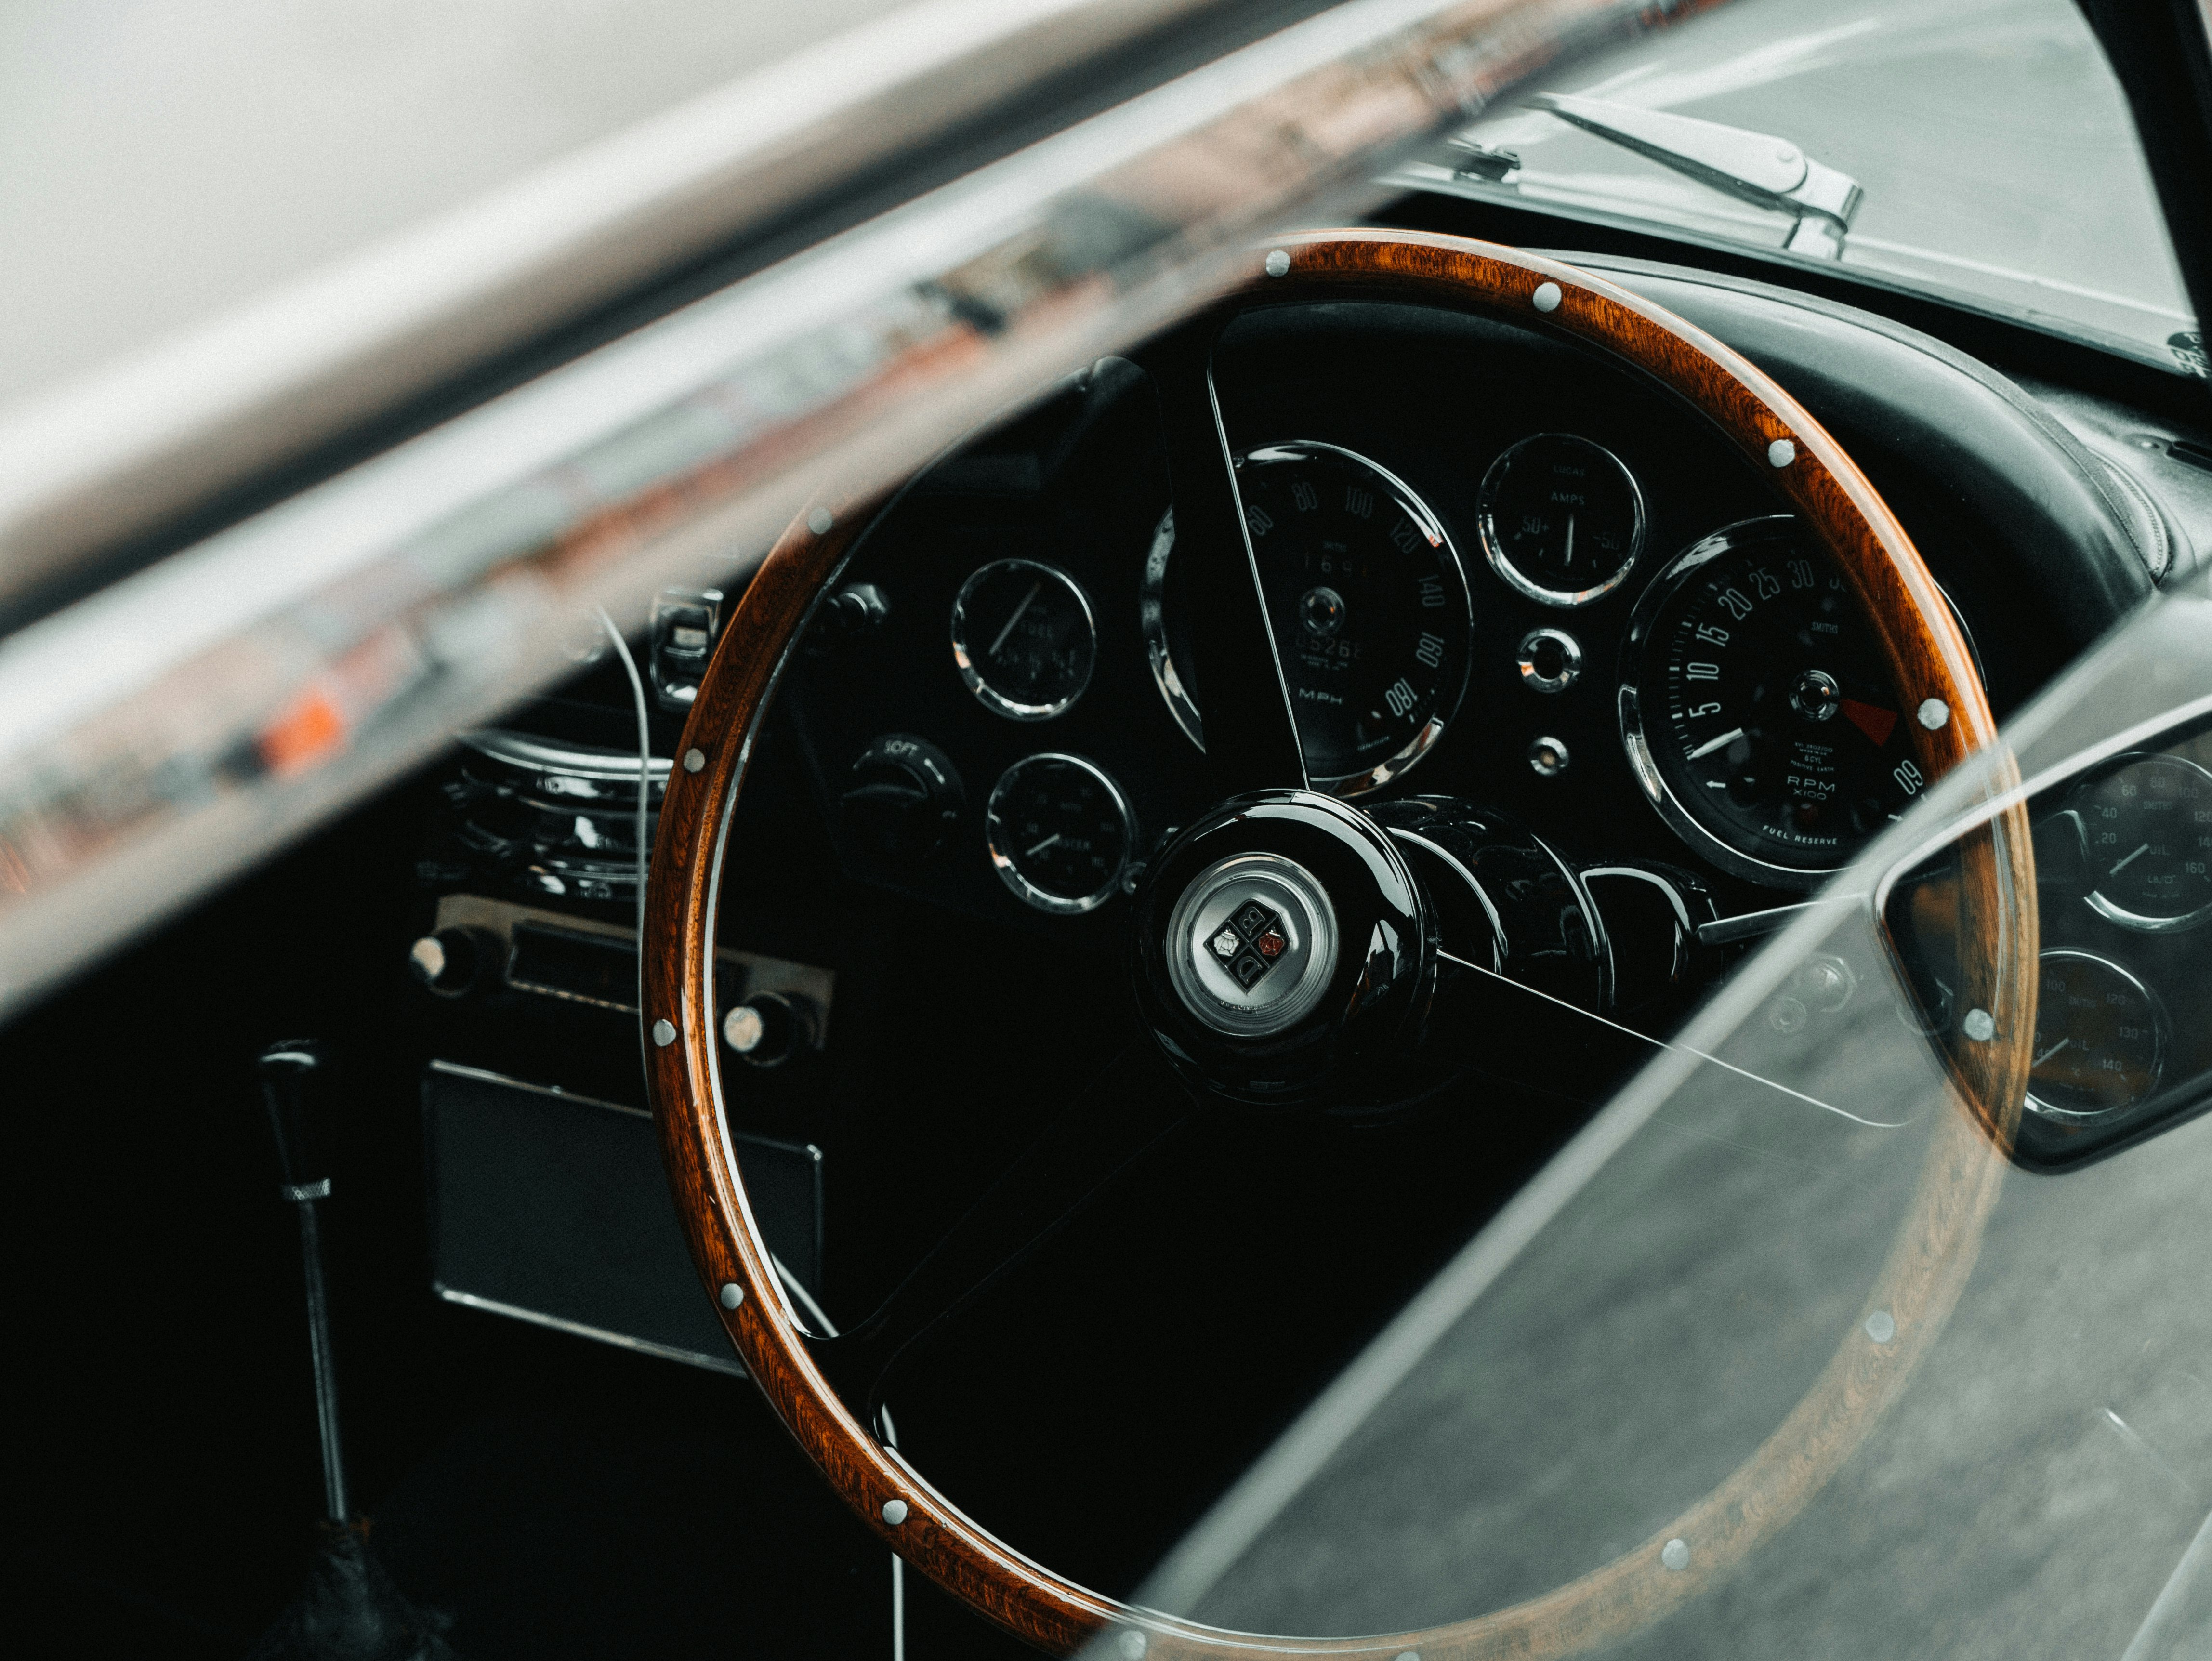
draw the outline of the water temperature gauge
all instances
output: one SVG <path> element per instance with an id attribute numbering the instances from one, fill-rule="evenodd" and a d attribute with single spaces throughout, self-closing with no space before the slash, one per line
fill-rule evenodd
<path id="1" fill-rule="evenodd" d="M 1010 891 L 1026 904 L 1050 914 L 1075 915 L 1093 910 L 1114 895 L 1127 867 L 1136 835 L 1133 817 L 1120 788 L 1101 768 L 1073 754 L 1046 753 L 1029 757 L 1007 768 L 993 790 L 987 810 L 988 849 L 994 866 Z"/>

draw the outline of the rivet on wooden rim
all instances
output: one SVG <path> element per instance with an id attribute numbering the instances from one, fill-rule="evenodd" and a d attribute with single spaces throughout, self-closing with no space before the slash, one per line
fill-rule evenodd
<path id="1" fill-rule="evenodd" d="M 1548 313 L 1557 309 L 1563 300 L 1563 292 L 1558 283 L 1547 281 L 1536 287 L 1532 296 L 1532 303 L 1539 312 Z"/>
<path id="2" fill-rule="evenodd" d="M 1264 262 L 1264 268 L 1267 275 L 1271 277 L 1281 277 L 1288 273 L 1291 264 L 1290 257 L 1286 251 L 1278 249 L 1268 252 Z"/>
<path id="3" fill-rule="evenodd" d="M 1770 465 L 1776 469 L 1786 468 L 1796 459 L 1796 450 L 1793 441 L 1786 438 L 1777 438 L 1767 447 L 1766 455 Z"/>
<path id="4" fill-rule="evenodd" d="M 1887 1344 L 1896 1336 L 1897 1326 L 1893 1317 L 1887 1310 L 1877 1310 L 1869 1316 L 1864 1323 L 1864 1329 L 1870 1339 L 1879 1344 Z"/>
<path id="5" fill-rule="evenodd" d="M 1927 731 L 1938 731 L 1947 725 L 1950 718 L 1950 713 L 1948 704 L 1941 699 L 1931 697 L 1922 703 L 1917 713 L 1917 721 Z"/>
<path id="6" fill-rule="evenodd" d="M 683 764 L 685 771 L 695 774 L 702 770 L 706 764 L 706 758 L 702 751 L 696 747 L 687 749 L 683 758 Z"/>
<path id="7" fill-rule="evenodd" d="M 671 1022 L 665 1019 L 655 1020 L 652 1029 L 652 1035 L 656 1046 L 666 1047 L 673 1043 L 676 1037 L 676 1029 Z"/>
<path id="8" fill-rule="evenodd" d="M 726 1310 L 734 1311 L 741 1305 L 744 1295 L 743 1287 L 738 1281 L 724 1282 L 719 1289 L 718 1299 L 721 1307 Z"/>
<path id="9" fill-rule="evenodd" d="M 896 1498 L 885 1501 L 881 1509 L 881 1515 L 885 1524 L 893 1526 L 902 1525 L 908 1515 L 908 1507 L 903 1500 Z"/>
<path id="10" fill-rule="evenodd" d="M 826 508 L 817 506 L 809 511 L 807 520 L 809 529 L 817 536 L 827 535 L 834 525 L 834 517 Z"/>
<path id="11" fill-rule="evenodd" d="M 1678 1572 L 1687 1568 L 1691 1557 L 1691 1550 L 1686 1541 L 1679 1537 L 1669 1539 L 1663 1546 L 1661 1555 L 1661 1561 L 1667 1569 Z"/>

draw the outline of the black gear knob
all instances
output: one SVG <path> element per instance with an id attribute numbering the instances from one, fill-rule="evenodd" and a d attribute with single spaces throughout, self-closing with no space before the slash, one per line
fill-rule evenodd
<path id="1" fill-rule="evenodd" d="M 283 1040 L 270 1044 L 259 1057 L 258 1068 L 277 1156 L 283 1192 L 288 1200 L 304 1202 L 326 1197 L 331 1189 L 328 1160 L 328 1081 L 322 1047 L 314 1040 Z"/>

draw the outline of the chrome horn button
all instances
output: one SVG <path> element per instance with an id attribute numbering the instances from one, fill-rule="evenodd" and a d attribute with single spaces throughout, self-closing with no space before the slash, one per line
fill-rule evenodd
<path id="1" fill-rule="evenodd" d="M 1337 964 L 1338 936 L 1334 911 L 1324 886 L 1306 867 L 1281 855 L 1252 851 L 1224 858 L 1209 866 L 1188 885 L 1170 911 L 1165 938 L 1170 980 L 1188 1013 L 1213 1031 L 1240 1037 L 1265 1037 L 1285 1031 L 1311 1012 L 1323 995 Z"/>

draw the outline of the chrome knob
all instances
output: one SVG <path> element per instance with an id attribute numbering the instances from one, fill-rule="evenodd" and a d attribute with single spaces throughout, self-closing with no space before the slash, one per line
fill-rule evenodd
<path id="1" fill-rule="evenodd" d="M 723 1017 L 722 1033 L 726 1046 L 751 1065 L 765 1068 L 779 1067 L 804 1048 L 812 1047 L 813 1011 L 808 1000 L 789 995 L 763 992 L 732 1007 Z"/>

